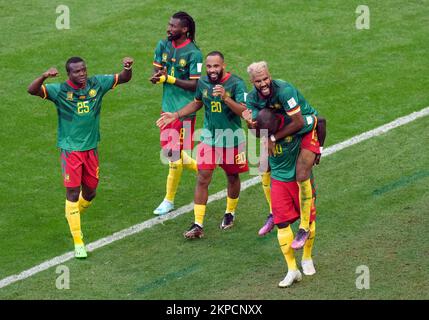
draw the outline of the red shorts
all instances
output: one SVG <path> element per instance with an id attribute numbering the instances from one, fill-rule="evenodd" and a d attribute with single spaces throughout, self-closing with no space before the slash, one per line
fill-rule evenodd
<path id="1" fill-rule="evenodd" d="M 246 156 L 245 147 L 245 143 L 240 144 L 238 147 L 227 148 L 219 147 L 215 147 L 202 143 L 200 143 L 197 148 L 197 156 L 196 158 L 198 170 L 214 170 L 218 165 L 228 174 L 236 174 L 246 172 L 249 170 Z"/>
<path id="2" fill-rule="evenodd" d="M 271 178 L 271 201 L 272 211 L 274 219 L 274 223 L 277 224 L 287 222 L 291 224 L 300 218 L 299 191 L 298 185 L 296 181 L 289 182 L 285 182 L 281 181 Z M 316 209 L 315 205 L 316 195 L 313 179 L 311 182 L 313 190 L 312 204 L 311 207 L 310 222 L 314 221 L 316 217 Z"/>
<path id="3" fill-rule="evenodd" d="M 93 189 L 97 188 L 99 180 L 99 162 L 97 148 L 85 151 L 69 151 L 61 150 L 61 161 L 62 173 L 65 187 L 79 187 L 83 184 Z"/>
<path id="4" fill-rule="evenodd" d="M 320 145 L 315 127 L 314 129 L 304 135 L 301 142 L 301 149 L 305 149 L 310 151 L 316 154 L 320 154 Z"/>
<path id="5" fill-rule="evenodd" d="M 179 152 L 183 150 L 192 150 L 194 146 L 193 136 L 196 118 L 194 117 L 190 119 L 185 119 L 182 121 L 178 119 L 172 122 L 163 129 L 160 130 L 160 137 L 161 149 L 174 152 Z"/>

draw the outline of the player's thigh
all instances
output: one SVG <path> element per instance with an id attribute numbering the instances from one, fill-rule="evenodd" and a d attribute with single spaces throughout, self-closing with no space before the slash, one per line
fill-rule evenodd
<path id="1" fill-rule="evenodd" d="M 67 188 L 73 188 L 80 187 L 82 178 L 82 161 L 81 156 L 79 152 L 71 151 L 61 150 L 61 154 L 60 158 L 61 164 L 61 168 L 63 179 L 64 186 Z"/>
<path id="2" fill-rule="evenodd" d="M 82 183 L 91 189 L 96 189 L 98 185 L 99 181 L 99 161 L 97 148 L 83 152 L 83 162 L 82 179 Z"/>
<path id="3" fill-rule="evenodd" d="M 271 182 L 271 203 L 273 214 L 275 224 L 283 223 L 287 222 L 292 223 L 299 218 L 299 208 L 297 211 L 296 200 L 294 194 L 299 191 L 296 182 L 285 182 L 272 179 Z"/>

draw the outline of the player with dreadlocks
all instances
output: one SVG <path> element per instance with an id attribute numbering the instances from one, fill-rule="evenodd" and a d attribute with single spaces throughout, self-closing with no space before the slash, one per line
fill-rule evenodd
<path id="1" fill-rule="evenodd" d="M 154 63 L 154 71 L 150 80 L 154 84 L 163 84 L 162 113 L 169 112 L 179 114 L 177 119 L 161 130 L 160 135 L 162 154 L 169 159 L 169 172 L 166 185 L 166 196 L 160 205 L 154 210 L 154 214 L 162 215 L 174 210 L 174 201 L 179 182 L 184 168 L 197 172 L 196 161 L 189 156 L 184 150 L 192 151 L 193 145 L 192 139 L 195 122 L 195 113 L 180 118 L 180 111 L 184 106 L 193 101 L 198 79 L 200 78 L 202 65 L 202 53 L 195 43 L 195 23 L 192 17 L 185 12 L 177 12 L 170 18 L 167 29 L 167 39 L 159 41 L 155 50 Z"/>

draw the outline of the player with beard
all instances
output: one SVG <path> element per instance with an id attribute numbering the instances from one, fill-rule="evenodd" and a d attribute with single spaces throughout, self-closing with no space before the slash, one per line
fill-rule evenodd
<path id="1" fill-rule="evenodd" d="M 154 63 L 154 71 L 150 81 L 154 84 L 163 84 L 162 112 L 176 112 L 193 100 L 198 80 L 201 74 L 202 62 L 202 55 L 195 43 L 195 23 L 192 17 L 184 12 L 177 12 L 170 18 L 167 30 L 168 39 L 159 41 L 155 50 Z M 169 159 L 169 171 L 166 184 L 166 195 L 161 204 L 154 210 L 154 214 L 163 215 L 173 210 L 175 197 L 182 174 L 183 168 L 197 172 L 196 161 L 189 156 L 184 150 L 192 150 L 193 146 L 192 138 L 195 124 L 195 112 L 177 119 L 161 130 L 160 135 L 161 146 L 163 155 Z"/>
<path id="2" fill-rule="evenodd" d="M 282 80 L 273 80 L 269 72 L 267 63 L 263 61 L 260 62 L 252 63 L 247 70 L 254 87 L 247 97 L 247 105 L 248 109 L 243 114 L 250 128 L 254 128 L 257 124 L 255 120 L 259 111 L 265 108 L 271 108 L 277 113 L 282 115 L 288 119 L 288 123 L 275 133 L 270 135 L 268 142 L 268 148 L 271 155 L 275 152 L 276 141 L 277 142 L 298 133 L 304 134 L 303 129 L 309 126 L 314 128 L 308 133 L 303 136 L 303 140 L 309 140 L 307 145 L 316 147 L 310 150 L 302 147 L 297 159 L 296 170 L 296 180 L 299 186 L 300 212 L 300 225 L 296 236 L 292 244 L 292 249 L 301 249 L 304 245 L 311 233 L 310 226 L 310 215 L 312 200 L 312 187 L 310 178 L 313 165 L 319 163 L 321 152 L 320 146 L 323 146 L 325 138 L 325 121 L 318 121 L 317 112 L 294 86 L 289 83 Z M 265 225 L 260 231 L 260 235 L 272 229 L 273 225 L 272 215 L 270 215 Z M 269 172 L 265 173 L 265 180 L 269 181 Z M 269 188 L 268 182 L 266 187 Z"/>
<path id="3" fill-rule="evenodd" d="M 206 56 L 206 69 L 207 75 L 199 80 L 194 100 L 179 111 L 171 113 L 164 113 L 156 124 L 162 129 L 179 118 L 193 113 L 204 107 L 205 113 L 203 130 L 197 150 L 198 178 L 194 198 L 194 222 L 189 229 L 184 233 L 184 237 L 188 239 L 203 237 L 203 224 L 208 196 L 208 188 L 211 181 L 214 169 L 219 166 L 224 170 L 227 176 L 227 199 L 226 210 L 220 226 L 223 230 L 233 227 L 240 190 L 240 181 L 239 174 L 248 171 L 248 166 L 245 153 L 245 138 L 240 117 L 245 108 L 245 95 L 246 89 L 244 81 L 240 78 L 230 73 L 225 71 L 224 55 L 220 52 L 214 51 Z"/>

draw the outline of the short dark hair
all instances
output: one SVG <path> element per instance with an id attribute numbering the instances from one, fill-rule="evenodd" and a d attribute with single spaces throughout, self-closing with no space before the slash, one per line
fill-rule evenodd
<path id="1" fill-rule="evenodd" d="M 78 57 L 72 57 L 68 59 L 65 66 L 67 73 L 71 72 L 70 71 L 70 64 L 72 63 L 85 62 L 82 58 Z"/>
<path id="2" fill-rule="evenodd" d="M 179 19 L 182 26 L 188 28 L 187 38 L 191 39 L 192 42 L 195 42 L 195 30 L 196 32 L 195 21 L 188 13 L 181 11 L 176 13 L 172 16 L 172 18 L 177 19 Z"/>
<path id="3" fill-rule="evenodd" d="M 224 55 L 219 51 L 213 51 L 209 53 L 208 53 L 206 57 L 207 58 L 209 56 L 217 56 L 221 57 L 221 58 L 224 62 Z"/>
<path id="4" fill-rule="evenodd" d="M 277 117 L 273 110 L 268 108 L 262 108 L 264 109 L 260 110 L 258 114 L 256 119 L 258 127 L 258 129 L 267 129 L 269 134 L 274 134 L 278 130 L 277 125 Z"/>

